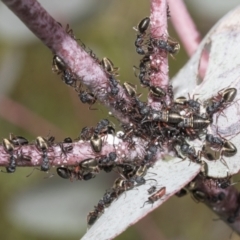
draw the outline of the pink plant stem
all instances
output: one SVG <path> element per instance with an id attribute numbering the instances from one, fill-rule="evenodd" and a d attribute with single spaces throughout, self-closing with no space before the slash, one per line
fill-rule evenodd
<path id="1" fill-rule="evenodd" d="M 15 13 L 36 36 L 41 39 L 43 43 L 51 49 L 53 53 L 59 56 L 64 62 L 74 75 L 78 77 L 98 98 L 102 103 L 110 107 L 115 117 L 117 117 L 121 122 L 128 123 L 128 117 L 123 115 L 120 110 L 116 110 L 117 107 L 115 103 L 116 99 L 120 100 L 122 99 L 126 100 L 123 107 L 128 107 L 126 103 L 130 103 L 130 97 L 125 92 L 122 87 L 118 84 L 119 91 L 118 95 L 111 98 L 108 93 L 109 89 L 109 77 L 99 64 L 99 60 L 92 57 L 81 47 L 77 44 L 76 40 L 65 31 L 42 7 L 36 0 L 24 0 L 20 1 L 14 0 L 4 0 L 3 2 Z M 66 165 L 70 166 L 72 165 L 76 166 L 76 164 L 87 158 L 94 158 L 105 155 L 114 150 L 120 158 L 133 159 L 137 156 L 143 157 L 144 153 L 144 145 L 136 147 L 133 151 L 128 151 L 128 143 L 116 144 L 114 145 L 104 142 L 102 150 L 100 154 L 93 152 L 89 142 L 78 141 L 73 143 L 73 151 L 69 153 L 65 156 L 57 143 L 50 147 L 47 155 L 50 160 L 50 165 L 55 166 Z M 16 162 L 17 166 L 38 166 L 42 164 L 42 153 L 36 146 L 34 142 L 28 146 L 22 146 L 18 149 L 14 148 L 14 155 L 18 158 Z M 9 155 L 0 145 L 0 166 L 8 166 L 9 162 Z M 32 161 L 19 161 L 22 155 L 31 157 Z M 137 148 L 141 148 L 139 152 Z"/>
<path id="2" fill-rule="evenodd" d="M 192 56 L 196 50 L 201 40 L 201 37 L 194 22 L 191 17 L 183 1 L 181 0 L 168 0 L 169 6 L 170 7 L 171 21 L 188 55 L 188 56 Z"/>
<path id="3" fill-rule="evenodd" d="M 240 235 L 240 220 L 239 216 L 240 208 L 240 195 L 238 191 L 234 187 L 230 186 L 224 189 L 221 188 L 217 186 L 215 181 L 212 179 L 208 179 L 200 177 L 198 177 L 194 180 L 196 184 L 195 186 L 197 190 L 205 194 L 204 203 L 213 211 L 227 224 L 235 231 Z M 231 224 L 229 221 L 230 218 L 233 222 Z M 221 194 L 223 197 L 220 199 Z"/>
<path id="4" fill-rule="evenodd" d="M 168 2 L 169 4 L 171 17 L 171 21 L 180 39 L 183 46 L 189 57 L 191 57 L 196 51 L 198 47 L 201 40 L 201 36 L 197 28 L 186 7 L 186 6 L 182 0 L 169 0 Z M 199 69 L 199 74 L 202 79 L 204 78 L 206 71 L 208 63 L 208 55 L 205 51 L 203 53 L 200 60 Z"/>
<path id="5" fill-rule="evenodd" d="M 151 3 L 151 13 L 150 17 L 151 21 L 151 37 L 153 38 L 167 40 L 167 1 L 165 0 L 152 0 Z M 155 71 L 151 74 L 150 81 L 150 85 L 157 86 L 165 88 L 167 86 L 168 86 L 169 81 L 168 70 L 168 58 L 166 52 L 155 48 L 154 52 L 151 56 L 151 65 L 157 66 L 157 71 Z M 150 96 L 149 101 L 150 105 L 151 104 L 153 108 L 160 108 L 159 101 L 157 102 L 153 100 Z"/>
<path id="6" fill-rule="evenodd" d="M 75 39 L 72 38 L 47 12 L 36 0 L 3 0 L 3 3 L 7 5 L 22 21 L 46 46 L 52 50 L 52 52 L 62 58 L 66 64 L 71 70 L 72 73 L 80 79 L 82 83 L 90 89 L 104 105 L 108 106 L 118 119 L 123 122 L 128 122 L 128 117 L 124 116 L 117 110 L 110 106 L 108 95 L 109 83 L 108 77 L 101 67 L 98 61 L 90 56 L 84 49 L 79 46 Z M 123 90 L 119 85 L 119 96 L 128 98 Z"/>
<path id="7" fill-rule="evenodd" d="M 167 4 L 166 0 L 154 0 L 152 1 L 151 2 L 151 34 L 153 38 L 162 38 L 166 40 L 167 26 Z M 168 59 L 166 56 L 162 57 L 160 51 L 159 55 L 159 59 L 155 59 L 160 61 L 159 64 L 159 70 L 154 76 L 151 80 L 153 85 L 157 85 L 159 86 L 164 85 L 168 85 L 169 78 L 168 77 Z"/>
<path id="8" fill-rule="evenodd" d="M 4 96 L 0 96 L 0 116 L 4 119 L 17 126 L 18 126 L 26 131 L 27 131 L 34 135 L 39 135 L 40 133 L 44 133 L 48 134 L 51 129 L 51 133 L 55 135 L 53 136 L 63 137 L 66 135 L 62 130 L 58 128 L 53 124 L 42 118 L 22 105 Z M 8 110 L 11 109 L 11 111 Z"/>
<path id="9" fill-rule="evenodd" d="M 103 146 L 101 152 L 97 153 L 93 151 L 89 143 L 81 140 L 70 144 L 65 143 L 63 144 L 61 143 L 63 148 L 71 145 L 74 148 L 71 152 L 64 154 L 60 146 L 60 144 L 56 143 L 49 147 L 47 154 L 49 160 L 50 166 L 76 166 L 82 161 L 88 158 L 100 158 L 107 155 L 111 152 L 116 152 L 118 158 L 114 161 L 117 162 L 123 159 L 132 159 L 142 155 L 143 153 L 143 146 L 138 146 L 133 150 L 129 150 L 126 143 L 120 143 L 114 146 L 106 141 L 103 141 Z M 16 166 L 33 166 L 37 167 L 41 166 L 43 153 L 40 149 L 37 148 L 34 141 L 31 142 L 33 143 L 25 146 L 15 147 L 13 154 L 17 159 Z M 0 149 L 0 166 L 5 166 L 5 167 L 9 165 L 9 160 L 10 154 L 6 152 L 3 146 L 1 144 Z M 25 160 L 24 156 L 27 156 L 31 158 L 31 161 Z"/>

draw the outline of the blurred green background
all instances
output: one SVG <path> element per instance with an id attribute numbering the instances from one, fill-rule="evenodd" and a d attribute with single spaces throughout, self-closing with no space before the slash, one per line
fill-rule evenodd
<path id="1" fill-rule="evenodd" d="M 50 133 L 59 141 L 68 136 L 74 138 L 78 137 L 81 127 L 95 125 L 101 118 L 106 117 L 107 110 L 97 104 L 98 111 L 92 111 L 80 102 L 75 92 L 61 81 L 60 77 L 51 71 L 52 53 L 20 23 L 4 5 L 0 2 L 0 128 L 0 138 L 8 137 L 9 133 L 25 136 L 31 141 L 38 135 L 46 136 Z M 75 182 L 65 181 L 56 176 L 52 177 L 36 170 L 30 177 L 26 177 L 32 170 L 28 168 L 22 169 L 18 168 L 15 174 L 0 174 L 0 190 L 1 194 L 0 205 L 0 225 L 1 239 L 59 239 L 79 239 L 86 230 L 86 216 L 114 181 L 115 174 L 103 174 L 88 182 Z M 138 84 L 138 80 L 133 73 L 133 65 L 137 65 L 140 58 L 135 52 L 134 43 L 137 34 L 132 28 L 144 17 L 149 15 L 149 0 L 118 1 L 96 0 L 61 1 L 39 1 L 64 27 L 68 23 L 74 31 L 75 35 L 79 38 L 101 58 L 107 55 L 120 69 L 120 80 Z M 195 203 L 189 195 L 182 198 L 172 197 L 169 201 L 119 236 L 117 240 L 136 239 L 175 239 L 179 240 L 204 239 L 218 240 L 229 239 L 231 231 L 222 221 L 212 221 L 217 217 L 201 203 Z M 186 4 L 203 37 L 214 23 L 224 14 L 238 4 L 238 1 L 228 1 L 220 7 L 219 1 L 193 1 L 187 0 Z M 171 77 L 189 60 L 185 52 L 183 48 L 174 60 L 170 58 L 170 75 Z M 170 23 L 169 32 L 173 38 L 178 39 Z M 238 239 L 237 235 L 233 234 L 231 240 Z"/>

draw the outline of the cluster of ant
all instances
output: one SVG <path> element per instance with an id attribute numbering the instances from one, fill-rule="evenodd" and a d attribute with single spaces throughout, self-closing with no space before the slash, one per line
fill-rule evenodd
<path id="1" fill-rule="evenodd" d="M 80 134 L 80 139 L 89 143 L 96 157 L 86 159 L 76 166 L 72 167 L 57 167 L 57 174 L 64 179 L 88 180 L 93 178 L 101 171 L 110 172 L 116 168 L 121 177 L 116 179 L 112 188 L 106 192 L 95 208 L 88 215 L 87 219 L 88 225 L 92 225 L 110 204 L 124 192 L 140 185 L 145 184 L 147 180 L 155 180 L 144 178 L 149 168 L 153 166 L 157 159 L 157 153 L 164 150 L 174 151 L 179 158 L 186 159 L 201 165 L 201 176 L 207 177 L 208 165 L 202 158 L 209 160 L 220 160 L 225 164 L 223 157 L 230 157 L 237 153 L 237 149 L 233 143 L 216 135 L 208 134 L 207 127 L 212 123 L 214 114 L 219 114 L 232 103 L 237 93 L 236 88 L 228 88 L 220 91 L 203 105 L 199 100 L 183 97 L 174 98 L 173 90 L 171 85 L 163 87 L 152 85 L 151 78 L 155 73 L 159 71 L 157 61 L 153 60 L 161 56 L 174 55 L 180 50 L 180 44 L 169 37 L 165 40 L 151 37 L 147 32 L 150 24 L 150 18 L 146 16 L 135 29 L 138 33 L 135 43 L 136 52 L 143 56 L 139 65 L 139 72 L 138 77 L 142 86 L 148 88 L 150 96 L 161 104 L 161 110 L 157 110 L 141 100 L 135 85 L 125 82 L 121 87 L 120 82 L 116 79 L 118 70 L 109 59 L 105 57 L 100 61 L 92 51 L 87 49 L 82 42 L 81 47 L 94 59 L 105 72 L 108 79 L 106 97 L 111 107 L 128 117 L 130 123 L 121 125 L 123 132 L 119 137 L 122 141 L 127 143 L 128 148 L 134 150 L 136 146 L 136 139 L 141 139 L 146 143 L 144 155 L 134 160 L 121 159 L 114 151 L 102 156 L 103 138 L 110 134 L 115 136 L 115 129 L 106 118 L 102 120 L 94 127 L 84 127 Z M 52 68 L 54 72 L 60 73 L 64 83 L 74 88 L 78 94 L 81 101 L 92 106 L 97 100 L 97 96 L 88 89 L 83 90 L 81 82 L 72 72 L 58 55 L 54 55 Z M 14 148 L 29 144 L 25 138 L 10 134 L 9 139 L 3 139 L 3 146 L 5 151 L 9 156 L 9 166 L 5 168 L 8 173 L 14 173 L 16 166 L 16 160 L 30 161 L 29 156 L 22 155 L 20 150 L 17 155 Z M 33 144 L 41 154 L 42 159 L 41 170 L 47 172 L 50 168 L 48 153 L 55 146 L 54 137 L 44 138 L 39 136 Z M 153 203 L 166 194 L 166 187 L 161 187 L 158 191 L 156 186 L 152 186 L 147 192 L 152 195 L 148 198 L 148 203 Z M 67 138 L 62 142 L 57 144 L 61 149 L 61 154 L 67 155 L 73 151 L 73 142 L 71 138 Z M 188 142 L 201 138 L 205 135 L 205 143 L 199 152 Z M 198 201 L 201 197 L 200 191 L 193 188 L 187 188 Z M 225 188 L 231 184 L 229 178 L 228 181 L 217 180 L 218 187 Z M 67 28 L 66 32 L 75 40 L 77 40 L 72 31 Z M 184 189 L 178 195 L 183 195 Z"/>
<path id="2" fill-rule="evenodd" d="M 115 130 L 107 119 L 104 119 L 99 122 L 95 128 L 91 127 L 84 127 L 80 134 L 80 139 L 84 141 L 89 141 L 92 149 L 96 156 L 95 158 L 89 158 L 84 160 L 77 166 L 72 168 L 58 167 L 57 172 L 59 176 L 65 179 L 88 180 L 95 177 L 101 170 L 106 172 L 110 172 L 115 169 L 121 176 L 115 180 L 112 188 L 105 193 L 103 197 L 98 203 L 94 210 L 89 213 L 87 219 L 88 225 L 92 225 L 103 212 L 106 207 L 107 207 L 124 192 L 131 189 L 135 187 L 146 183 L 146 181 L 151 180 L 155 181 L 155 179 L 149 179 L 147 180 L 143 177 L 146 175 L 148 167 L 146 164 L 138 164 L 138 162 L 128 161 L 129 160 L 115 161 L 117 157 L 116 152 L 111 152 L 107 155 L 101 155 L 103 144 L 103 139 L 109 134 L 115 135 Z M 150 148 L 149 157 L 155 152 L 157 148 L 154 147 Z"/>
<path id="3" fill-rule="evenodd" d="M 138 68 L 139 72 L 138 76 L 141 86 L 148 88 L 150 96 L 156 101 L 160 102 L 162 107 L 160 111 L 154 109 L 145 102 L 141 101 L 135 86 L 130 83 L 124 82 L 122 86 L 125 92 L 124 98 L 119 92 L 121 87 L 119 82 L 116 78 L 118 70 L 108 58 L 104 58 L 100 61 L 91 50 L 87 51 L 90 55 L 102 68 L 108 77 L 109 83 L 107 94 L 108 101 L 113 108 L 119 111 L 130 120 L 130 124 L 122 124 L 123 133 L 120 138 L 128 144 L 128 149 L 134 149 L 136 144 L 135 139 L 140 138 L 147 142 L 144 155 L 141 160 L 137 159 L 132 161 L 108 166 L 109 171 L 116 167 L 120 168 L 121 177 L 117 179 L 110 191 L 106 192 L 93 211 L 88 214 L 88 224 L 93 224 L 106 207 L 124 191 L 131 189 L 136 185 L 142 184 L 146 181 L 143 177 L 149 168 L 155 163 L 157 152 L 167 148 L 170 151 L 174 151 L 178 157 L 184 159 L 188 158 L 192 161 L 201 165 L 201 175 L 207 178 L 208 172 L 208 165 L 201 157 L 211 161 L 220 159 L 226 165 L 223 157 L 230 157 L 237 153 L 237 149 L 233 143 L 219 136 L 215 136 L 207 133 L 207 127 L 212 123 L 214 114 L 219 114 L 228 106 L 232 103 L 237 93 L 236 88 L 229 88 L 219 91 L 217 95 L 207 100 L 203 105 L 199 100 L 183 97 L 174 98 L 173 90 L 171 85 L 164 87 L 152 85 L 151 78 L 155 72 L 159 71 L 158 64 L 159 56 L 164 56 L 177 54 L 180 48 L 179 43 L 169 37 L 165 40 L 162 38 L 154 38 L 147 33 L 150 23 L 150 17 L 143 18 L 135 29 L 138 33 L 135 41 L 136 53 L 143 55 Z M 68 69 L 62 59 L 55 55 L 53 59 L 53 64 L 54 68 L 60 70 L 64 82 L 76 88 L 76 78 L 72 77 L 70 82 L 68 76 Z M 82 102 L 90 104 L 90 106 L 96 102 L 97 98 L 92 92 L 83 90 L 79 91 L 79 97 Z M 86 128 L 83 130 L 91 134 L 87 137 L 83 137 L 84 140 L 96 141 L 96 145 L 100 146 L 99 142 L 100 136 L 96 131 Z M 201 138 L 205 135 L 205 143 L 199 152 L 194 147 L 189 144 L 189 141 Z M 161 188 L 149 198 L 149 202 L 153 202 L 160 198 L 167 189 Z M 230 178 L 226 181 L 216 180 L 217 187 L 224 188 L 230 185 Z M 200 194 L 196 189 L 188 189 L 196 200 Z M 101 168 L 97 160 L 94 160 L 92 172 L 96 171 L 95 167 Z M 108 133 L 113 134 L 112 127 L 110 127 L 111 131 L 105 130 Z M 69 177 L 69 174 L 67 169 L 65 171 Z M 182 195 L 184 190 L 178 195 Z"/>
<path id="4" fill-rule="evenodd" d="M 104 119 L 99 122 L 95 128 L 91 127 L 85 127 L 83 128 L 77 141 L 89 141 L 93 152 L 96 154 L 96 158 L 88 158 L 82 161 L 76 166 L 66 168 L 61 166 L 56 169 L 58 175 L 63 179 L 78 180 L 89 180 L 93 178 L 101 171 L 110 172 L 115 168 L 120 173 L 121 177 L 117 178 L 112 188 L 106 192 L 95 208 L 96 209 L 88 214 L 88 224 L 92 225 L 103 212 L 105 207 L 109 206 L 113 200 L 114 200 L 124 192 L 138 186 L 146 183 L 145 176 L 148 169 L 146 165 L 139 165 L 130 161 L 115 161 L 117 157 L 116 152 L 111 152 L 106 155 L 102 155 L 103 139 L 109 134 L 115 135 L 115 130 L 107 119 Z M 5 151 L 9 156 L 9 164 L 6 168 L 6 173 L 14 173 L 16 169 L 16 163 L 18 160 L 18 166 L 23 161 L 31 162 L 32 157 L 22 153 L 22 147 L 27 145 L 35 148 L 40 153 L 42 160 L 40 170 L 45 172 L 49 171 L 51 164 L 48 154 L 53 151 L 53 147 L 60 147 L 61 153 L 67 157 L 67 154 L 73 153 L 73 140 L 69 137 L 64 139 L 63 142 L 58 143 L 54 143 L 55 138 L 52 136 L 46 138 L 44 137 L 38 136 L 32 144 L 25 138 L 21 136 L 17 136 L 10 134 L 8 139 L 4 137 L 2 145 Z M 147 179 L 151 181 L 156 179 Z M 148 155 L 152 155 L 151 151 Z"/>
<path id="5" fill-rule="evenodd" d="M 94 158 L 88 158 L 84 160 L 77 166 L 72 168 L 73 169 L 62 167 L 57 168 L 57 172 L 60 177 L 67 179 L 74 180 L 72 179 L 81 180 L 89 180 L 95 177 L 98 172 L 99 174 L 100 170 L 107 172 L 111 172 L 116 165 L 115 162 L 117 155 L 115 152 L 111 152 L 107 155 L 98 155 Z M 92 149 L 95 154 L 100 154 L 102 150 L 103 144 L 103 138 L 108 134 L 114 134 L 115 130 L 110 124 L 110 123 L 107 119 L 103 119 L 98 123 L 96 128 L 90 127 L 84 127 L 80 134 L 80 139 L 84 141 L 89 141 Z"/>
<path id="6" fill-rule="evenodd" d="M 10 132 L 9 138 L 4 138 L 2 144 L 5 151 L 9 156 L 9 166 L 6 167 L 6 172 L 9 173 L 14 173 L 16 170 L 16 163 L 18 160 L 18 165 L 20 165 L 24 163 L 24 161 L 31 162 L 32 158 L 30 155 L 27 155 L 22 152 L 22 147 L 27 145 L 30 146 L 34 146 L 38 152 L 40 152 L 42 160 L 42 164 L 41 165 L 40 170 L 46 172 L 50 169 L 50 163 L 49 159 L 48 154 L 49 151 L 53 151 L 49 148 L 51 148 L 55 146 L 54 142 L 55 138 L 52 136 L 46 138 L 39 136 L 38 136 L 34 142 L 35 143 L 29 143 L 29 141 L 25 138 L 21 136 L 16 136 L 11 133 Z M 72 143 L 72 142 L 71 138 L 65 138 L 62 142 L 57 144 L 61 149 L 62 154 L 66 154 L 66 153 L 71 151 L 73 148 L 72 146 L 64 146 L 64 143 Z"/>
<path id="7" fill-rule="evenodd" d="M 5 151 L 9 156 L 9 164 L 7 168 L 6 166 L 6 172 L 9 173 L 14 173 L 16 169 L 16 161 L 20 158 L 22 159 L 20 160 L 31 161 L 31 158 L 22 154 L 18 155 L 15 154 L 15 148 L 18 147 L 29 144 L 28 140 L 23 137 L 19 136 L 16 136 L 10 133 L 9 138 L 10 139 L 4 138 L 2 144 Z"/>

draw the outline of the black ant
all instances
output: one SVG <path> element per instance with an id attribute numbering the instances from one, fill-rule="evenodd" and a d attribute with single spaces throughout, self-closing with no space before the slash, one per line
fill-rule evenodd
<path id="1" fill-rule="evenodd" d="M 213 136 L 212 134 L 207 134 L 206 137 L 206 143 L 203 147 L 204 153 L 209 152 L 207 156 L 208 157 L 213 155 L 211 154 L 210 156 L 210 152 L 213 151 L 209 146 L 215 148 L 220 148 L 219 151 L 215 151 L 215 156 L 221 156 L 221 159 L 220 159 L 224 165 L 228 167 L 224 159 L 223 160 L 223 156 L 228 157 L 234 156 L 237 152 L 237 149 L 234 144 L 229 141 L 228 140 Z M 213 160 L 216 158 L 211 159 L 211 158 L 208 160 Z"/>
<path id="2" fill-rule="evenodd" d="M 106 119 L 101 120 L 99 123 L 98 123 L 96 128 L 94 129 L 94 133 L 97 135 L 114 134 L 115 133 L 115 129 L 111 126 L 109 121 Z"/>
<path id="3" fill-rule="evenodd" d="M 200 151 L 197 155 L 195 148 L 191 146 L 185 142 L 186 143 L 184 143 L 180 146 L 181 152 L 191 160 L 194 162 L 199 163 L 200 163 Z"/>
<path id="4" fill-rule="evenodd" d="M 195 200 L 198 202 L 204 202 L 205 201 L 207 197 L 205 193 L 199 190 L 196 189 L 191 191 L 194 201 Z"/>
<path id="5" fill-rule="evenodd" d="M 73 147 L 72 145 L 64 146 L 64 144 L 68 143 L 72 143 L 72 139 L 68 137 L 69 138 L 65 138 L 62 143 L 59 143 L 59 145 L 61 149 L 61 155 L 64 154 L 65 156 L 66 158 L 68 153 L 72 152 L 73 148 Z"/>
<path id="6" fill-rule="evenodd" d="M 103 197 L 102 199 L 104 203 L 105 207 L 107 207 L 116 199 L 118 195 L 117 194 L 116 189 L 111 189 L 107 191 L 106 192 Z"/>
<path id="7" fill-rule="evenodd" d="M 175 196 L 180 197 L 182 197 L 186 195 L 187 194 L 187 190 L 184 188 L 180 189 L 176 194 L 175 192 Z"/>
<path id="8" fill-rule="evenodd" d="M 72 170 L 68 169 L 69 168 L 61 167 L 57 168 L 57 174 L 62 178 L 66 179 L 70 179 L 72 181 L 74 179 L 78 180 L 82 180 L 82 179 L 86 181 L 87 181 L 95 177 L 96 175 L 90 172 L 86 173 L 87 174 L 82 174 L 80 171 L 79 167 L 78 166 L 76 167 Z"/>
<path id="9" fill-rule="evenodd" d="M 145 176 L 149 167 L 148 165 L 144 165 L 136 166 L 127 165 L 124 167 L 123 174 L 125 178 L 133 180 L 136 184 L 137 186 L 147 183 L 145 182 L 150 180 L 157 181 L 154 179 L 149 179 L 145 180 L 144 176 Z"/>
<path id="10" fill-rule="evenodd" d="M 227 174 L 227 177 L 225 178 L 218 178 L 216 181 L 217 188 L 218 187 L 224 189 L 226 189 L 228 187 L 236 184 L 240 182 L 239 181 L 232 183 L 231 178 L 232 180 L 232 176 Z"/>
<path id="11" fill-rule="evenodd" d="M 157 47 L 157 48 L 167 51 L 173 58 L 173 54 L 174 55 L 178 53 L 180 49 L 180 45 L 177 41 L 172 39 L 173 38 L 168 37 L 167 41 L 163 40 L 164 39 L 159 39 L 151 38 L 150 40 L 150 44 Z"/>
<path id="12" fill-rule="evenodd" d="M 11 133 L 10 132 L 9 139 L 9 140 L 5 138 L 3 140 L 3 146 L 5 151 L 10 155 L 9 160 L 9 166 L 7 167 L 6 168 L 7 173 L 14 173 L 16 169 L 16 158 L 13 153 L 14 151 L 15 146 L 21 146 L 26 145 L 29 143 L 27 139 L 23 137 L 19 136 L 16 136 Z M 24 155 L 20 155 L 20 157 L 24 160 L 29 161 L 30 158 L 30 160 L 32 159 L 28 156 Z"/>
<path id="13" fill-rule="evenodd" d="M 150 167 L 158 150 L 158 147 L 155 145 L 153 144 L 148 147 L 146 152 L 148 153 L 144 156 L 143 164 L 149 167 L 149 165 Z"/>
<path id="14" fill-rule="evenodd" d="M 127 93 L 130 97 L 135 97 L 136 95 L 136 86 L 130 83 L 125 82 L 123 85 L 124 88 Z"/>
<path id="15" fill-rule="evenodd" d="M 138 77 L 140 81 L 141 85 L 144 87 L 149 87 L 150 85 L 150 79 L 145 75 L 148 75 L 148 70 L 146 66 L 146 63 L 150 61 L 150 60 L 149 56 L 144 56 L 144 57 L 141 61 L 139 67 L 140 72 L 139 72 L 138 76 L 136 74 L 136 69 L 138 69 L 138 68 L 134 66 L 133 68 L 135 73 L 135 76 Z"/>
<path id="16" fill-rule="evenodd" d="M 212 134 L 206 134 L 206 142 L 212 146 L 214 146 L 218 147 L 223 145 L 224 141 L 222 138 L 213 136 Z"/>
<path id="17" fill-rule="evenodd" d="M 87 224 L 90 226 L 94 224 L 98 218 L 99 216 L 99 212 L 96 208 L 94 211 L 90 212 L 89 213 L 87 217 Z"/>
<path id="18" fill-rule="evenodd" d="M 104 210 L 105 205 L 103 200 L 101 199 L 100 199 L 97 205 L 96 207 L 95 205 L 95 209 L 99 210 L 97 211 L 100 212 L 102 213 Z"/>
<path id="19" fill-rule="evenodd" d="M 115 152 L 111 152 L 107 155 L 109 156 L 103 156 L 99 158 L 101 159 L 98 159 L 98 164 L 99 168 L 105 171 L 106 172 L 111 172 L 112 170 L 115 166 L 115 161 L 117 157 L 117 154 Z"/>
<path id="20" fill-rule="evenodd" d="M 231 176 L 226 177 L 228 178 L 221 179 L 217 179 L 216 182 L 217 187 L 224 189 L 225 189 L 230 186 L 234 184 L 231 184 Z"/>
<path id="21" fill-rule="evenodd" d="M 115 190 L 116 196 L 117 197 L 121 194 L 126 191 L 134 188 L 134 181 L 131 179 L 127 179 L 120 177 L 116 179 L 112 188 L 113 189 Z"/>
<path id="22" fill-rule="evenodd" d="M 207 107 L 206 108 L 206 112 L 211 118 L 213 114 L 219 111 L 222 111 L 223 109 L 224 108 L 233 101 L 236 96 L 237 92 L 237 89 L 235 88 L 226 88 L 228 89 L 223 89 L 219 91 L 217 96 L 210 98 L 212 99 L 208 101 L 209 103 Z"/>
<path id="23" fill-rule="evenodd" d="M 135 42 L 136 52 L 141 55 L 143 55 L 147 53 L 145 52 L 147 51 L 143 50 L 142 45 L 144 40 L 143 39 L 143 38 L 145 35 L 150 23 L 150 19 L 151 18 L 147 17 L 143 19 L 139 22 L 138 27 L 133 29 L 139 32 L 139 34 L 137 34 L 137 37 Z"/>
<path id="24" fill-rule="evenodd" d="M 53 57 L 52 66 L 52 70 L 53 72 L 57 72 L 58 74 L 64 72 L 66 70 L 67 66 L 63 60 L 57 55 L 54 55 Z"/>
<path id="25" fill-rule="evenodd" d="M 16 136 L 11 133 L 10 132 L 9 138 L 10 142 L 15 146 L 20 146 L 27 145 L 29 143 L 27 139 L 21 136 Z"/>
<path id="26" fill-rule="evenodd" d="M 101 60 L 100 64 L 107 73 L 111 75 L 118 76 L 117 70 L 118 72 L 119 68 L 116 67 L 115 68 L 111 60 L 105 57 Z"/>
<path id="27" fill-rule="evenodd" d="M 99 171 L 98 163 L 97 159 L 93 158 L 89 158 L 87 159 L 86 159 L 82 161 L 81 162 L 79 165 L 81 170 L 84 172 L 91 172 L 98 173 Z"/>
<path id="28" fill-rule="evenodd" d="M 6 168 L 7 173 L 14 173 L 16 169 L 16 157 L 15 159 L 14 155 L 11 155 L 9 159 L 9 166 L 7 167 Z"/>
<path id="29" fill-rule="evenodd" d="M 111 90 L 111 95 L 116 96 L 118 94 L 119 90 L 119 88 L 117 87 L 119 83 L 118 82 L 114 77 L 115 76 L 111 75 L 109 77 L 109 82 Z"/>
<path id="30" fill-rule="evenodd" d="M 133 29 L 137 31 L 141 34 L 145 34 L 145 32 L 146 32 L 148 28 L 150 23 L 150 18 L 148 17 L 143 18 L 139 23 L 138 26 L 133 28 Z"/>
<path id="31" fill-rule="evenodd" d="M 103 141 L 102 140 L 100 136 L 96 134 L 95 135 L 94 133 L 90 139 L 90 144 L 94 152 L 101 152 L 102 148 Z"/>
<path id="32" fill-rule="evenodd" d="M 66 70 L 63 72 L 62 79 L 66 85 L 69 85 L 73 87 L 77 87 L 76 86 L 77 77 L 76 79 L 75 77 L 71 71 L 67 69 L 68 70 Z"/>
<path id="33" fill-rule="evenodd" d="M 195 113 L 199 114 L 200 111 L 200 107 L 201 105 L 198 100 L 191 99 L 187 100 L 187 98 L 182 96 L 180 97 L 179 97 L 174 100 L 174 104 L 180 106 L 183 106 L 183 109 L 188 109 L 190 107 L 192 109 L 193 113 Z M 181 107 L 179 108 L 182 109 Z"/>
<path id="34" fill-rule="evenodd" d="M 150 94 L 155 98 L 161 98 L 166 97 L 166 92 L 160 87 L 154 86 L 150 86 L 149 89 L 150 90 Z"/>
<path id="35" fill-rule="evenodd" d="M 77 87 L 75 87 L 75 90 L 78 94 L 80 100 L 83 104 L 87 104 L 91 105 L 89 107 L 90 110 L 97 110 L 93 108 L 91 108 L 93 104 L 97 101 L 97 98 L 93 93 L 89 92 L 85 91 L 87 90 L 82 90 L 82 86 L 81 84 Z"/>
<path id="36" fill-rule="evenodd" d="M 54 140 L 54 137 L 51 137 L 47 139 L 42 138 L 44 137 L 38 136 L 36 139 L 36 146 L 38 150 L 42 151 L 42 160 L 41 171 L 45 171 L 45 172 L 49 170 L 49 160 L 47 154 L 49 147 L 50 146 L 51 146 Z"/>
<path id="37" fill-rule="evenodd" d="M 14 146 L 8 139 L 4 138 L 3 141 L 3 146 L 5 151 L 10 155 L 9 160 L 9 165 L 10 166 L 6 167 L 6 172 L 9 173 L 14 173 L 16 169 L 16 159 L 14 155 L 13 156 L 14 150 Z"/>
<path id="38" fill-rule="evenodd" d="M 96 175 L 94 173 L 90 172 L 89 173 L 83 174 L 82 178 L 83 176 L 83 180 L 87 181 L 96 177 Z"/>
<path id="39" fill-rule="evenodd" d="M 58 167 L 57 169 L 57 173 L 61 178 L 66 179 L 70 179 L 72 176 L 72 171 L 67 168 L 63 167 Z"/>
<path id="40" fill-rule="evenodd" d="M 90 226 L 94 224 L 97 219 L 100 215 L 101 214 L 103 213 L 104 209 L 104 201 L 101 199 L 95 207 L 94 211 L 89 212 L 88 216 L 87 217 L 87 224 Z"/>
<path id="41" fill-rule="evenodd" d="M 83 128 L 82 129 L 80 135 L 80 139 L 85 140 L 83 141 L 87 141 L 90 140 L 94 132 L 94 128 L 90 127 L 85 127 Z"/>
<path id="42" fill-rule="evenodd" d="M 67 66 L 63 60 L 58 55 L 54 55 L 53 60 L 52 66 L 52 70 L 53 72 L 57 72 L 58 74 L 62 74 L 62 79 L 65 83 L 66 84 L 72 86 L 72 87 L 76 87 L 76 83 L 77 79 L 74 75 L 67 67 Z"/>
<path id="43" fill-rule="evenodd" d="M 206 142 L 211 145 L 209 146 L 217 147 L 221 147 L 221 149 L 220 151 L 223 156 L 230 157 L 236 154 L 237 153 L 237 149 L 234 144 L 229 141 L 228 140 L 213 136 L 212 134 L 207 134 L 206 137 Z"/>
<path id="44" fill-rule="evenodd" d="M 91 179 L 95 177 L 95 174 L 91 173 L 91 172 L 84 174 L 81 173 L 78 166 L 76 167 L 72 170 L 69 169 L 64 167 L 58 167 L 57 170 L 57 174 L 62 178 L 66 179 L 70 179 L 72 181 L 74 179 L 78 180 L 82 180 L 82 179 L 86 181 Z"/>

